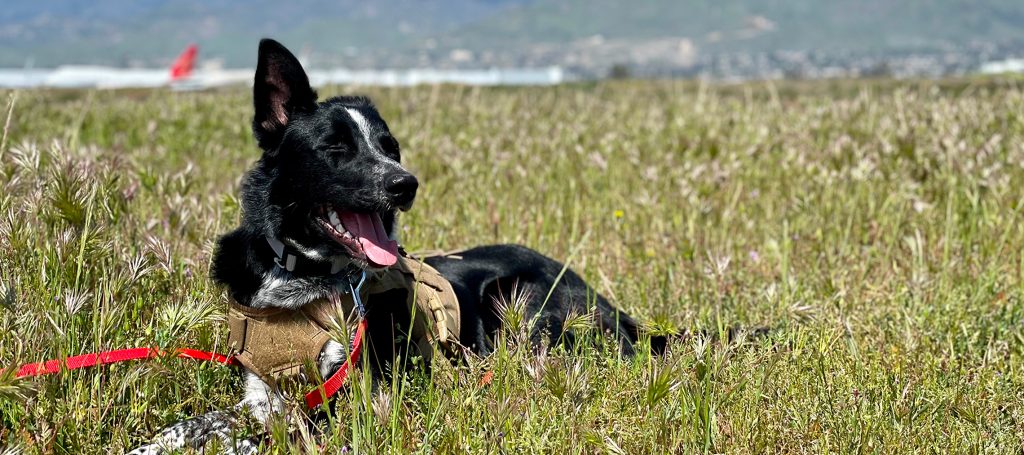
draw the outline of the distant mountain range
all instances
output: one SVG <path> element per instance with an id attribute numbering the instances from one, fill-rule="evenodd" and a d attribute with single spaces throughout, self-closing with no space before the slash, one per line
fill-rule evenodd
<path id="1" fill-rule="evenodd" d="M 902 54 L 1024 42 L 1024 0 L 583 0 L 309 0 L 305 1 L 151 0 L 9 0 L 0 11 L 0 67 L 51 67 L 62 64 L 99 64 L 119 66 L 165 66 L 190 41 L 201 45 L 201 59 L 221 58 L 227 67 L 253 67 L 257 39 L 272 35 L 303 54 L 312 65 L 372 67 L 530 65 L 567 61 L 567 65 L 609 64 L 617 59 L 636 64 L 647 62 L 684 66 L 707 54 L 801 51 L 831 54 Z"/>

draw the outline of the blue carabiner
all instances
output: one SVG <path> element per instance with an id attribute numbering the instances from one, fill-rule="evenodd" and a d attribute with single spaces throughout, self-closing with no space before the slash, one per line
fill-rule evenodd
<path id="1" fill-rule="evenodd" d="M 358 312 L 360 319 L 364 318 L 366 314 L 366 309 L 361 299 L 360 291 L 367 278 L 367 273 L 364 268 L 362 271 L 361 277 L 357 285 L 353 286 L 351 281 L 349 281 L 349 287 L 355 308 Z"/>

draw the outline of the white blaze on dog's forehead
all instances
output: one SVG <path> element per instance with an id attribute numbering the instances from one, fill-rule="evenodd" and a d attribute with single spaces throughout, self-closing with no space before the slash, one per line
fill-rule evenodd
<path id="1" fill-rule="evenodd" d="M 373 149 L 372 145 L 370 142 L 370 128 L 367 119 L 358 110 L 351 108 L 345 108 L 345 109 L 358 127 L 362 136 L 369 146 Z"/>
<path id="2" fill-rule="evenodd" d="M 378 175 L 382 176 L 390 172 L 394 172 L 397 165 L 397 170 L 405 171 L 399 164 L 386 158 L 378 145 L 375 145 L 375 141 L 371 141 L 370 130 L 370 126 L 367 119 L 359 110 L 346 107 L 345 109 L 356 124 L 365 142 L 367 147 L 377 155 L 384 158 L 374 167 L 373 172 Z"/>

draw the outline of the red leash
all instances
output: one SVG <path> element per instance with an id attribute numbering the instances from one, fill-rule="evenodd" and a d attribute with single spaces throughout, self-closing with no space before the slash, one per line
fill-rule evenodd
<path id="1" fill-rule="evenodd" d="M 327 398 L 332 396 L 339 391 L 348 377 L 350 369 L 354 368 L 355 363 L 359 360 L 364 333 L 367 327 L 367 321 L 365 318 L 360 320 L 353 339 L 353 346 L 349 357 L 335 373 L 325 381 L 323 385 L 305 394 L 305 400 L 308 408 L 314 409 L 322 405 Z"/>
<path id="2" fill-rule="evenodd" d="M 103 365 L 141 359 L 151 359 L 168 355 L 155 348 L 132 348 L 81 355 L 70 357 L 63 361 L 59 360 L 50 360 L 45 362 L 26 364 L 19 369 L 14 377 L 18 378 L 38 376 L 58 373 L 62 370 L 74 370 L 99 365 Z M 235 365 L 238 363 L 232 358 L 221 354 L 190 349 L 179 349 L 172 354 L 177 357 L 209 361 L 225 364 Z"/>
<path id="3" fill-rule="evenodd" d="M 163 352 L 156 348 L 132 348 L 87 354 L 70 357 L 64 360 L 52 360 L 24 365 L 15 373 L 15 378 L 20 378 L 54 374 L 64 370 L 73 370 L 100 365 L 104 365 L 142 359 L 150 359 L 172 355 L 179 358 L 185 358 L 219 363 L 225 365 L 239 365 L 236 359 L 222 354 L 185 348 L 179 349 L 171 353 Z M 363 319 L 358 323 L 350 355 L 338 370 L 319 387 L 307 393 L 304 398 L 309 409 L 317 408 L 341 389 L 349 375 L 349 371 L 358 360 L 361 350 L 363 336 L 368 323 Z"/>

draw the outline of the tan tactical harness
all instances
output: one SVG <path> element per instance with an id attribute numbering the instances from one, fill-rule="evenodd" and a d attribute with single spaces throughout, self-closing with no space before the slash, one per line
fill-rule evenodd
<path id="1" fill-rule="evenodd" d="M 305 366 L 316 362 L 325 344 L 332 339 L 330 328 L 340 321 L 345 321 L 355 306 L 351 295 L 345 294 L 336 299 L 325 298 L 313 301 L 298 309 L 270 308 L 255 309 L 231 301 L 228 314 L 229 346 L 237 353 L 236 357 L 242 365 L 269 383 L 283 377 L 296 375 L 302 372 Z M 450 283 L 436 270 L 421 261 L 401 256 L 396 264 L 370 280 L 360 293 L 363 302 L 373 306 L 373 295 L 397 289 L 406 289 L 407 295 L 406 304 L 412 314 L 412 327 L 408 328 L 411 340 L 422 353 L 431 353 L 433 343 L 439 343 L 447 349 L 457 343 L 460 335 L 460 314 L 458 302 Z"/>

